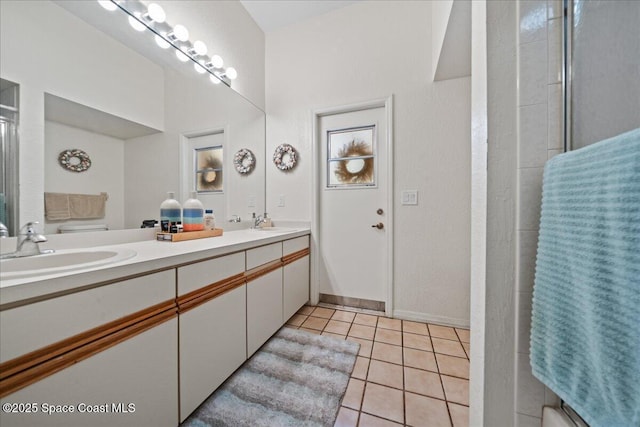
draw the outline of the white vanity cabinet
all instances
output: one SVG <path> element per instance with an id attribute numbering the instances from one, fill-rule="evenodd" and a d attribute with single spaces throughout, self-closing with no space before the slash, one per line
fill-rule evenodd
<path id="1" fill-rule="evenodd" d="M 244 251 L 178 268 L 178 305 L 180 313 L 179 319 L 180 377 L 180 422 L 184 421 L 193 411 L 246 360 L 246 288 L 244 276 L 245 262 Z"/>
<path id="2" fill-rule="evenodd" d="M 175 307 L 175 275 L 171 270 L 115 283 L 3 311 L 3 328 L 21 320 L 23 328 L 17 327 L 23 334 L 24 342 L 17 344 L 14 332 L 3 338 L 3 345 L 10 343 L 12 352 L 16 346 L 23 351 L 37 347 L 34 351 L 13 358 L 3 363 L 2 376 L 17 373 L 1 383 L 3 393 L 10 392 L 1 399 L 4 409 L 0 414 L 0 426 L 138 426 L 143 425 L 174 426 L 178 423 L 177 384 L 178 363 L 177 342 L 177 315 Z M 113 289 L 118 290 L 118 298 L 113 298 Z M 87 325 L 98 326 L 87 330 Z M 83 332 L 76 333 L 79 326 Z M 18 386 L 17 391 L 9 391 Z"/>
<path id="3" fill-rule="evenodd" d="M 247 301 L 247 357 L 249 357 L 284 324 L 282 308 L 283 301 L 282 274 L 282 242 L 272 244 L 246 251 Z"/>
<path id="4" fill-rule="evenodd" d="M 285 322 L 299 310 L 303 305 L 309 301 L 310 293 L 309 250 L 309 236 L 304 236 L 293 239 L 287 240 L 283 242 L 283 260 L 284 264 L 283 271 L 283 318 Z"/>

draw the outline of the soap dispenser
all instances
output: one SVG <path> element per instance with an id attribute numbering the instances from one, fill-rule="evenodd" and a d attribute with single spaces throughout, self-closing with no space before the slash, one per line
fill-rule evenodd
<path id="1" fill-rule="evenodd" d="M 170 224 L 178 224 L 181 220 L 182 212 L 182 208 L 179 202 L 174 198 L 176 193 L 172 192 L 168 192 L 168 198 L 161 203 L 160 210 L 161 224 L 167 224 L 167 230 L 162 231 L 169 231 Z"/>
<path id="2" fill-rule="evenodd" d="M 204 230 L 204 206 L 197 198 L 197 193 L 193 190 L 190 194 L 190 198 L 184 202 L 183 211 L 183 231 L 187 232 L 190 231 L 199 231 Z"/>

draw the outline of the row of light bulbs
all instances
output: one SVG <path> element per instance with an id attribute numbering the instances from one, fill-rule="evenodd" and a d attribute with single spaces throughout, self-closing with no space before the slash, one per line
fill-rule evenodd
<path id="1" fill-rule="evenodd" d="M 219 84 L 221 80 L 227 78 L 232 81 L 237 78 L 237 71 L 232 67 L 228 67 L 224 70 L 224 60 L 217 54 L 210 57 L 206 57 L 208 50 L 206 44 L 200 40 L 193 42 L 192 46 L 184 45 L 180 46 L 179 43 L 186 43 L 189 39 L 189 32 L 185 26 L 178 24 L 162 35 L 155 34 L 155 42 L 160 48 L 167 49 L 173 44 L 176 48 L 176 56 L 181 62 L 186 62 L 193 58 L 194 62 L 194 68 L 200 75 L 210 71 L 210 79 L 212 83 Z M 136 31 L 144 31 L 148 26 L 154 23 L 161 24 L 166 22 L 166 14 L 161 6 L 155 3 L 149 4 L 144 13 L 138 12 L 134 12 L 135 17 L 130 15 L 128 18 L 129 23 Z M 107 10 L 114 11 L 118 9 L 118 0 L 98 0 L 98 3 Z M 141 21 L 148 23 L 146 26 Z"/>

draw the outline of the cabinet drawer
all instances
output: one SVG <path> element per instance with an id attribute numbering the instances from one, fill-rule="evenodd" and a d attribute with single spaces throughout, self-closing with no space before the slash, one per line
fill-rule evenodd
<path id="1" fill-rule="evenodd" d="M 275 243 L 252 249 L 246 251 L 246 270 L 250 270 L 259 266 L 281 258 L 282 256 L 282 242 Z"/>
<path id="2" fill-rule="evenodd" d="M 283 255 L 287 255 L 305 249 L 309 247 L 309 235 L 300 237 L 284 241 L 283 244 Z"/>
<path id="3" fill-rule="evenodd" d="M 203 287 L 222 280 L 244 272 L 245 263 L 244 252 L 233 254 L 193 264 L 178 268 L 178 296 L 180 296 Z"/>
<path id="4" fill-rule="evenodd" d="M 175 270 L 168 270 L 99 287 L 7 310 L 0 312 L 0 362 L 6 361 L 94 328 L 152 306 L 175 298 Z"/>

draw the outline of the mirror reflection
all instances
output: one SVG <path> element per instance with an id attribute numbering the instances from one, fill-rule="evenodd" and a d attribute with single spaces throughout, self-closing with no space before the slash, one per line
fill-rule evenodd
<path id="1" fill-rule="evenodd" d="M 175 191 L 177 199 L 182 202 L 195 190 L 206 209 L 212 209 L 219 225 L 236 214 L 243 217 L 249 212 L 264 212 L 264 161 L 265 113 L 224 84 L 212 84 L 208 76 L 193 72 L 193 65 L 175 60 L 177 56 L 156 46 L 153 33 L 138 33 L 128 26 L 125 12 L 106 12 L 96 1 L 66 1 L 61 2 L 1 2 L 0 75 L 3 80 L 2 94 L 11 85 L 18 88 L 20 100 L 17 136 L 20 152 L 9 164 L 18 171 L 20 195 L 13 204 L 7 196 L 4 213 L 13 235 L 16 227 L 28 221 L 40 221 L 46 233 L 56 233 L 60 226 L 106 224 L 110 230 L 140 227 L 144 220 L 159 219 L 159 208 L 168 191 Z M 83 214 L 67 215 L 64 195 L 61 206 L 50 203 L 54 210 L 45 211 L 44 194 L 90 196 L 80 202 L 91 206 Z M 240 173 L 234 165 L 234 155 L 249 150 L 256 158 L 255 164 L 248 173 Z M 91 204 L 105 194 L 104 215 Z M 19 207 L 18 220 L 12 222 L 9 217 L 13 207 Z M 3 177 L 3 193 L 11 183 Z M 3 160 L 10 158 L 3 148 Z M 82 161 L 90 167 L 80 167 Z"/>

